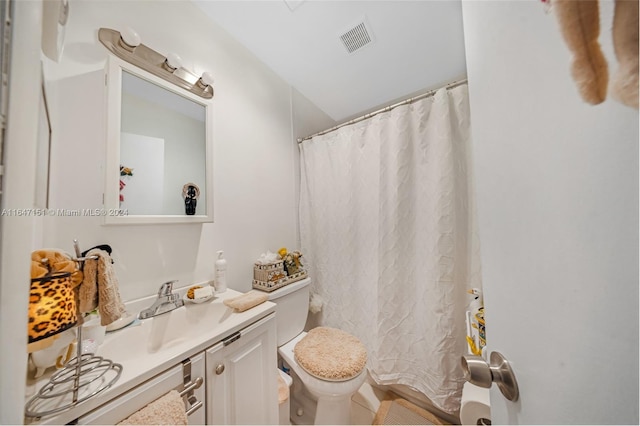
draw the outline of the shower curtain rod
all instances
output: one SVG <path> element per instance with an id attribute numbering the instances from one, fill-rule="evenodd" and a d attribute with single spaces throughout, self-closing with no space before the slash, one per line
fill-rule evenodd
<path id="1" fill-rule="evenodd" d="M 378 114 L 389 111 L 399 106 L 409 104 L 415 101 L 433 96 L 441 88 L 434 89 L 422 94 L 388 106 L 338 125 L 335 126 L 326 130 L 321 131 L 306 137 L 297 139 L 298 144 L 317 136 L 323 135 L 338 129 L 342 127 L 356 123 L 372 117 Z M 451 89 L 461 85 L 467 83 L 467 79 L 466 78 L 458 80 L 444 86 L 442 88 Z"/>

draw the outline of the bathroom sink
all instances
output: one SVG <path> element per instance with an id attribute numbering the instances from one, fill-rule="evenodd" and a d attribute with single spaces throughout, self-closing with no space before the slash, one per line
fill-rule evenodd
<path id="1" fill-rule="evenodd" d="M 216 298 L 201 304 L 187 304 L 164 314 L 136 322 L 125 328 L 108 334 L 98 351 L 98 355 L 111 359 L 116 362 L 123 362 L 129 359 L 156 353 L 186 344 L 192 345 L 197 341 L 199 336 L 211 335 L 211 331 L 225 326 L 225 321 L 231 318 L 233 310 L 222 303 L 222 298 Z"/>

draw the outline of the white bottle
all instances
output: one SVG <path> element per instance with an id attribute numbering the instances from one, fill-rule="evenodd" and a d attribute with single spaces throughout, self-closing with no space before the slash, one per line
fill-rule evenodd
<path id="1" fill-rule="evenodd" d="M 226 260 L 222 257 L 223 255 L 223 251 L 217 251 L 218 257 L 215 263 L 215 287 L 217 293 L 221 293 L 225 292 L 227 288 L 226 277 L 226 270 L 227 264 Z"/>

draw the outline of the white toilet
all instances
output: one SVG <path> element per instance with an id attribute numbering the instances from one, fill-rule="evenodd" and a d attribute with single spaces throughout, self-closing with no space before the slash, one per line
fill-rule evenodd
<path id="1" fill-rule="evenodd" d="M 366 376 L 364 365 L 358 366 L 351 377 L 346 379 L 324 378 L 311 374 L 297 362 L 294 353 L 294 347 L 308 334 L 302 330 L 306 322 L 308 311 L 310 278 L 299 281 L 288 285 L 269 293 L 269 300 L 277 304 L 276 311 L 277 336 L 278 352 L 283 362 L 292 370 L 294 382 L 291 396 L 294 401 L 301 397 L 300 386 L 296 384 L 297 378 L 316 401 L 314 424 L 338 424 L 343 425 L 350 424 L 350 413 L 351 397 L 364 383 Z M 294 424 L 301 409 L 298 405 L 291 403 L 291 409 L 292 413 L 291 417 Z M 338 330 L 334 331 L 344 333 Z"/>

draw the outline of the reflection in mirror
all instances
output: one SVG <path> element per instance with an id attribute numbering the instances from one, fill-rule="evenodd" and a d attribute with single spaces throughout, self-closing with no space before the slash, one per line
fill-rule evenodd
<path id="1" fill-rule="evenodd" d="M 122 70 L 120 145 L 120 209 L 127 211 L 129 215 L 207 215 L 206 184 L 206 110 L 205 106 Z M 198 199 L 190 198 L 188 207 L 183 192 L 185 185 L 198 186 Z"/>

